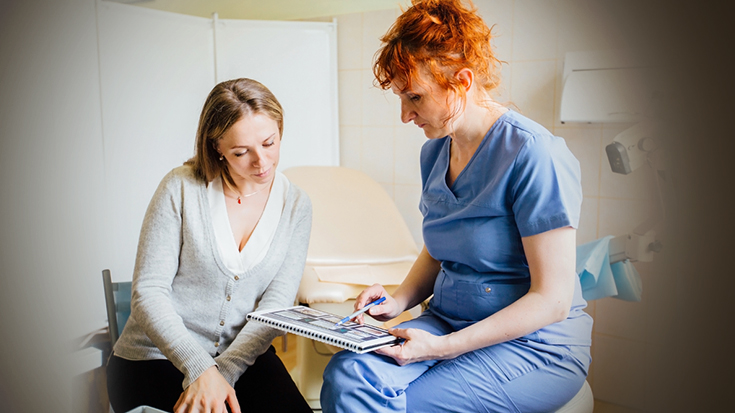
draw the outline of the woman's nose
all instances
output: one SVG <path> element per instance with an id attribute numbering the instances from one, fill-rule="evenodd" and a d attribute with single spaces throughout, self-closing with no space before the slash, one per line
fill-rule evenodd
<path id="1" fill-rule="evenodd" d="M 265 151 L 257 149 L 253 150 L 253 160 L 252 165 L 256 167 L 259 167 L 263 162 L 266 156 Z"/>
<path id="2" fill-rule="evenodd" d="M 411 121 L 416 117 L 416 113 L 414 111 L 407 107 L 407 104 L 402 102 L 401 105 L 401 120 L 403 123 L 407 123 Z"/>

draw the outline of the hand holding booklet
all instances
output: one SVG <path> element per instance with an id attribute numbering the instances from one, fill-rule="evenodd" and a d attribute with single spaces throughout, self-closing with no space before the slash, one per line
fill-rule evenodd
<path id="1" fill-rule="evenodd" d="M 272 327 L 346 349 L 358 353 L 365 353 L 384 347 L 400 343 L 401 339 L 389 334 L 386 329 L 366 324 L 360 324 L 350 321 L 337 325 L 343 318 L 341 316 L 303 306 L 296 306 L 283 309 L 251 312 L 247 315 L 247 319 L 267 324 Z"/>

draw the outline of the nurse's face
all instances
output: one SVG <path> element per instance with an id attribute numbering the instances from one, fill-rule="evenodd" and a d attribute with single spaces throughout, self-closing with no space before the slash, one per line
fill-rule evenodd
<path id="1" fill-rule="evenodd" d="M 405 123 L 412 122 L 424 131 L 425 136 L 430 139 L 442 138 L 450 134 L 452 127 L 452 120 L 447 120 L 456 104 L 453 94 L 441 87 L 427 74 L 421 71 L 412 82 L 411 89 L 405 89 L 406 83 L 403 79 L 394 79 L 391 85 L 391 90 L 399 97 L 401 105 L 401 120 Z"/>
<path id="2" fill-rule="evenodd" d="M 277 122 L 266 115 L 257 113 L 246 115 L 232 125 L 218 142 L 217 149 L 227 162 L 231 176 L 238 186 L 248 183 L 257 185 L 272 182 L 279 161 L 280 145 L 280 135 Z"/>

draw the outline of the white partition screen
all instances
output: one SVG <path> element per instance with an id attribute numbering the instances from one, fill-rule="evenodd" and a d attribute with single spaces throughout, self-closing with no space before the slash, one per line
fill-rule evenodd
<path id="1" fill-rule="evenodd" d="M 198 117 L 207 95 L 216 82 L 238 77 L 250 77 L 260 81 L 272 90 L 285 108 L 285 120 L 280 169 L 300 165 L 338 165 L 338 129 L 336 93 L 336 28 L 334 23 L 264 22 L 207 19 L 101 1 L 98 5 L 98 19 L 106 196 L 106 238 L 109 243 L 105 259 L 116 281 L 131 280 L 140 228 L 146 208 L 155 189 L 164 175 L 193 155 Z"/>
<path id="2" fill-rule="evenodd" d="M 216 26 L 217 62 L 218 81 L 235 78 L 246 77 L 258 80 L 271 90 L 284 108 L 284 140 L 281 147 L 280 169 L 303 165 L 339 165 L 337 107 L 337 77 L 336 64 L 331 60 L 337 55 L 333 43 L 336 38 L 336 26 L 332 24 L 305 22 L 279 22 L 220 20 Z"/>

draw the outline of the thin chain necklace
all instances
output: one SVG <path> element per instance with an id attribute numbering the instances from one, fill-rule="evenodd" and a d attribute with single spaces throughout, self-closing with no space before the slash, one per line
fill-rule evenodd
<path id="1" fill-rule="evenodd" d="M 269 187 L 267 186 L 263 188 L 262 188 L 259 190 L 249 194 L 246 194 L 242 195 L 238 194 L 237 199 L 238 204 L 241 204 L 241 198 L 247 198 L 255 195 L 261 192 L 265 189 Z"/>

